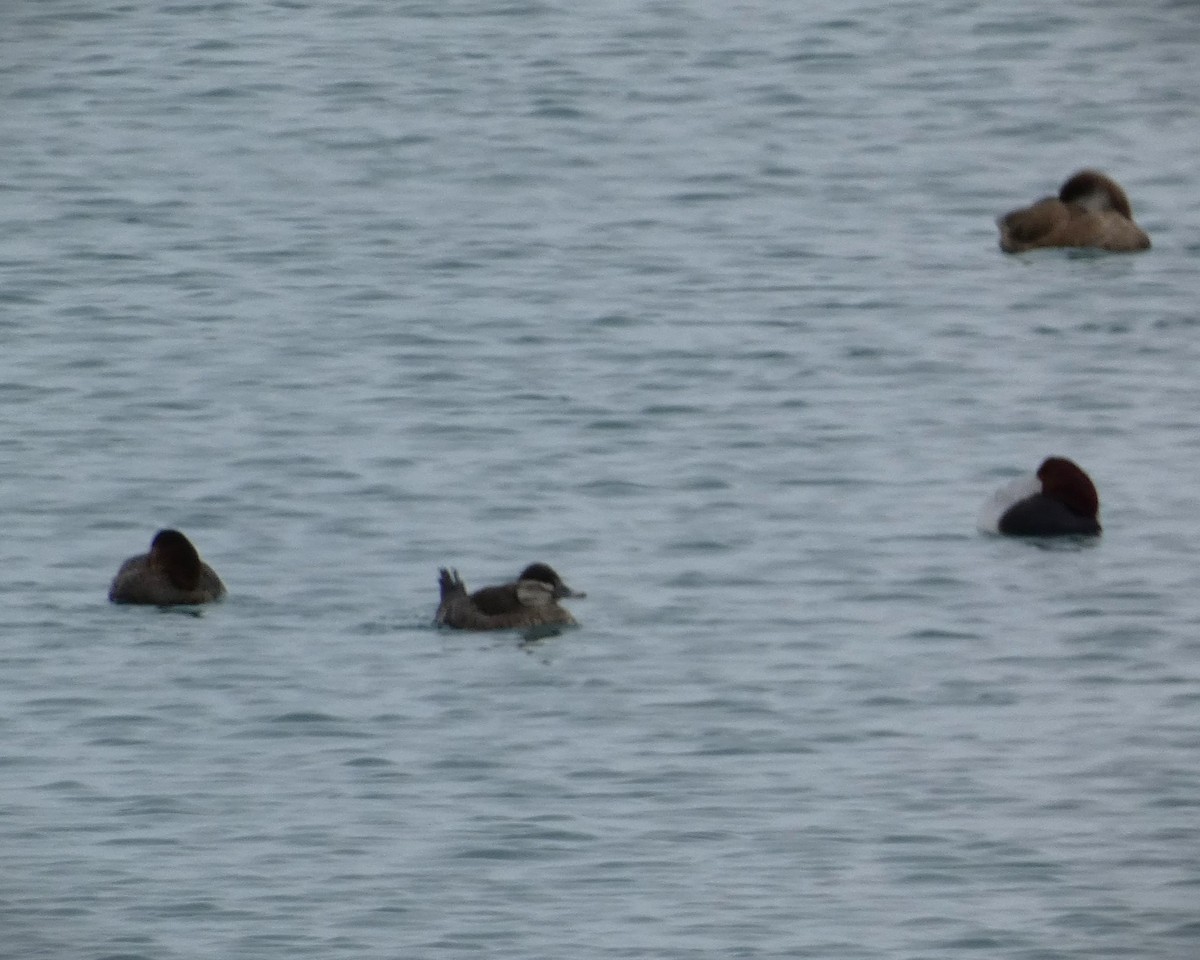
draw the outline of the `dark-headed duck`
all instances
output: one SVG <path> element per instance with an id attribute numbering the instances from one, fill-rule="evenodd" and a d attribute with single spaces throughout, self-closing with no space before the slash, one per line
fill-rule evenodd
<path id="1" fill-rule="evenodd" d="M 455 570 L 439 569 L 441 599 L 434 621 L 439 625 L 470 630 L 518 629 L 542 626 L 568 626 L 577 623 L 572 615 L 556 601 L 562 598 L 586 596 L 569 589 L 555 570 L 543 563 L 535 563 L 525 568 L 515 581 L 499 585 L 486 587 L 469 594 L 464 583 Z"/>
<path id="2" fill-rule="evenodd" d="M 1102 529 L 1098 519 L 1099 497 L 1093 482 L 1077 464 L 1063 457 L 1048 457 L 1039 467 L 1036 476 L 1023 478 L 1008 485 L 992 497 L 985 506 L 979 525 L 986 530 L 1012 536 L 1060 536 L 1099 535 Z"/>
<path id="3" fill-rule="evenodd" d="M 1123 189 L 1105 174 L 1092 170 L 1083 170 L 1070 177 L 1062 186 L 1057 197 L 1046 197 L 1028 207 L 1012 211 L 999 218 L 1000 246 L 1005 252 L 1016 253 L 1038 248 L 1096 248 L 1113 252 L 1131 252 L 1150 249 L 1150 237 L 1134 222 L 1131 206 Z"/>
<path id="4" fill-rule="evenodd" d="M 160 605 L 196 605 L 218 600 L 225 595 L 226 589 L 216 572 L 202 561 L 196 549 L 183 533 L 172 529 L 165 529 L 158 532 L 153 539 L 148 553 L 129 558 L 120 567 L 110 587 L 109 598 L 113 603 Z"/>

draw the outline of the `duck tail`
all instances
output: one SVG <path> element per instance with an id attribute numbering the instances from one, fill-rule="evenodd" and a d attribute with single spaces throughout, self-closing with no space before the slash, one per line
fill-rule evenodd
<path id="1" fill-rule="evenodd" d="M 439 583 L 442 603 L 459 596 L 467 596 L 466 586 L 455 569 L 439 568 Z"/>

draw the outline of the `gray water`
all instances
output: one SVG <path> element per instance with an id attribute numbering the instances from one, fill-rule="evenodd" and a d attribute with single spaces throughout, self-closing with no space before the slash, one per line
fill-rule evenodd
<path id="1" fill-rule="evenodd" d="M 0 403 L 0 508 L 0 956 L 16 958 L 750 958 L 1068 960 L 1196 957 L 1200 948 L 1200 573 L 1197 564 L 1200 5 L 1182 2 L 617 2 L 120 3 L 17 0 L 0 12 Z M 999 253 L 993 217 L 1048 193 L 1080 166 L 1104 168 L 1124 184 L 1155 249 L 1139 256 Z M 531 560 L 549 561 L 588 599 L 569 602 L 582 626 L 544 640 L 435 631 L 436 568 L 455 565 L 472 587 L 510 577 Z M 1080 461 L 1101 490 L 1103 539 L 1052 548 L 980 535 L 974 520 L 990 492 L 1054 452 Z M 162 525 L 183 528 L 231 588 L 228 601 L 197 613 L 111 606 L 107 581 Z"/>

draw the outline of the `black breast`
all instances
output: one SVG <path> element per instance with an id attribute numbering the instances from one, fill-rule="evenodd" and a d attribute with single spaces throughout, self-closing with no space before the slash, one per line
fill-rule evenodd
<path id="1" fill-rule="evenodd" d="M 1093 535 L 1102 531 L 1096 518 L 1075 512 L 1059 501 L 1041 494 L 1036 494 L 1018 502 L 1008 509 L 999 520 L 998 529 L 1001 534 L 1020 536 Z"/>

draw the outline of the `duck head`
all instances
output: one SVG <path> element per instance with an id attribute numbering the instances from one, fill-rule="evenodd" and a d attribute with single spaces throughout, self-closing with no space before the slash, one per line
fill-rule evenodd
<path id="1" fill-rule="evenodd" d="M 1037 476 L 1041 483 L 1043 494 L 1062 503 L 1075 513 L 1094 518 L 1098 516 L 1099 506 L 1098 493 L 1091 479 L 1077 464 L 1067 458 L 1051 456 L 1045 459 L 1038 469 Z"/>
<path id="2" fill-rule="evenodd" d="M 1077 172 L 1061 185 L 1058 198 L 1062 203 L 1082 207 L 1094 212 L 1115 211 L 1131 221 L 1133 217 L 1131 205 L 1125 192 L 1116 182 L 1106 175 L 1098 171 L 1088 169 Z"/>
<path id="3" fill-rule="evenodd" d="M 165 529 L 158 532 L 152 540 L 149 556 L 150 565 L 161 571 L 174 586 L 185 591 L 195 590 L 199 586 L 202 569 L 202 564 L 199 554 L 185 535 L 175 529 Z"/>
<path id="4" fill-rule="evenodd" d="M 569 597 L 581 598 L 587 595 L 583 593 L 574 591 L 565 584 L 557 572 L 546 563 L 533 563 L 525 568 L 518 577 L 518 592 L 523 585 L 529 585 L 530 591 L 541 591 L 550 601 Z"/>

